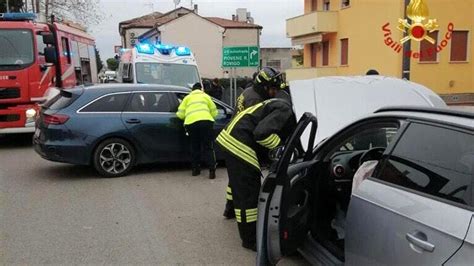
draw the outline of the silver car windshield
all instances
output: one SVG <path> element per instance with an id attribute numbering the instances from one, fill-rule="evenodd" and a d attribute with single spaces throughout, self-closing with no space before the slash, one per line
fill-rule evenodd
<path id="1" fill-rule="evenodd" d="M 28 30 L 18 30 L 0 29 L 0 59 L 0 68 L 11 68 L 20 67 L 31 64 L 34 60 L 33 37 L 32 32 Z"/>
<path id="2" fill-rule="evenodd" d="M 192 65 L 178 64 L 154 63 L 136 63 L 136 69 L 137 83 L 154 84 L 171 85 L 188 87 L 200 81 L 199 78 L 197 67 Z"/>

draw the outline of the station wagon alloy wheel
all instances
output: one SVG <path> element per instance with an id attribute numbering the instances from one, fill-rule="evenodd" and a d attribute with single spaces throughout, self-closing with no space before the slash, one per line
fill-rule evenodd
<path id="1" fill-rule="evenodd" d="M 111 143 L 102 149 L 100 156 L 100 164 L 103 169 L 107 172 L 113 174 L 119 174 L 128 169 L 130 165 L 131 161 L 131 155 L 129 150 L 123 145 L 119 143 Z"/>
<path id="2" fill-rule="evenodd" d="M 128 141 L 118 138 L 113 138 L 102 141 L 95 150 L 94 155 L 94 166 L 97 171 L 103 176 L 108 177 L 118 177 L 126 175 L 131 169 L 135 163 L 135 151 L 132 146 Z"/>

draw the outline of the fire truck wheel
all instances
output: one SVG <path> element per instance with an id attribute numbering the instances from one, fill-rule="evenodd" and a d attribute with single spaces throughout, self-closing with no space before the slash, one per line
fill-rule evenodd
<path id="1" fill-rule="evenodd" d="M 131 169 L 135 163 L 136 158 L 134 149 L 130 143 L 122 139 L 116 138 L 111 138 L 103 141 L 99 144 L 95 150 L 93 164 L 97 172 L 101 175 L 105 177 L 120 177 L 126 175 Z"/>

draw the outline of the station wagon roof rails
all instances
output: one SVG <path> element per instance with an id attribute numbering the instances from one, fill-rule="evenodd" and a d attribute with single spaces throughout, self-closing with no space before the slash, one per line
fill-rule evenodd
<path id="1" fill-rule="evenodd" d="M 459 117 L 466 118 L 474 119 L 474 113 L 473 113 L 462 111 L 446 109 L 436 108 L 419 107 L 409 106 L 398 106 L 394 107 L 386 107 L 379 109 L 373 113 L 394 112 L 409 112 L 426 113 L 433 114 L 446 115 Z"/>

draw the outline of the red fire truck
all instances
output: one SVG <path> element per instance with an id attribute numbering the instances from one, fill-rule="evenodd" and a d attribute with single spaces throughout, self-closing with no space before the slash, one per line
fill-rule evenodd
<path id="1" fill-rule="evenodd" d="M 44 101 L 55 89 L 70 88 L 80 84 L 97 83 L 97 69 L 94 45 L 94 38 L 75 25 L 55 22 L 53 17 L 50 23 L 42 23 L 35 21 L 35 14 L 29 13 L 6 13 L 0 15 L 0 134 L 34 132 L 34 119 L 40 102 Z"/>

